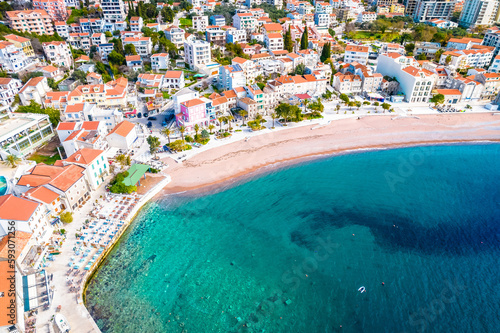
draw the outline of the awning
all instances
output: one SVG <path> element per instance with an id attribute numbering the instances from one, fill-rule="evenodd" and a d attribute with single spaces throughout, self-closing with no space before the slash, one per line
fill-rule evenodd
<path id="1" fill-rule="evenodd" d="M 128 171 L 129 175 L 124 179 L 123 183 L 128 186 L 133 186 L 137 184 L 142 176 L 149 170 L 150 166 L 142 164 L 133 164 Z"/>

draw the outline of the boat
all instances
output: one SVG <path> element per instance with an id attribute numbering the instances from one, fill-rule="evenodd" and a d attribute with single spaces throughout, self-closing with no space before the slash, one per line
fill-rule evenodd
<path id="1" fill-rule="evenodd" d="M 66 333 L 70 332 L 70 326 L 67 321 L 65 317 L 62 314 L 58 313 L 57 313 L 54 318 L 54 322 L 57 327 L 59 331 L 59 332 Z"/>
<path id="2" fill-rule="evenodd" d="M 366 288 L 363 286 L 362 286 L 357 290 L 361 293 L 362 293 L 366 292 Z"/>

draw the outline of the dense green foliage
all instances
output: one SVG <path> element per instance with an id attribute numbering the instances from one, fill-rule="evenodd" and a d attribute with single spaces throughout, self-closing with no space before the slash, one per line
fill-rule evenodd
<path id="1" fill-rule="evenodd" d="M 118 173 L 110 183 L 111 186 L 109 188 L 110 192 L 114 193 L 118 193 L 129 194 L 133 192 L 137 191 L 137 187 L 132 185 L 128 186 L 123 183 L 124 179 L 129 175 L 128 171 L 124 171 L 126 172 Z"/>
<path id="2" fill-rule="evenodd" d="M 236 11 L 237 7 L 233 4 L 227 4 L 227 3 L 221 6 L 215 6 L 214 10 L 212 11 L 205 12 L 204 14 L 210 17 L 211 16 L 216 15 L 220 15 L 224 16 L 226 21 L 226 25 L 232 25 L 232 18 Z"/>
<path id="3" fill-rule="evenodd" d="M 54 128 L 57 126 L 60 121 L 60 111 L 53 108 L 47 108 L 43 109 L 40 104 L 39 104 L 32 100 L 29 105 L 25 106 L 19 106 L 19 107 L 16 112 L 25 113 L 30 113 L 45 114 L 49 116 L 49 120 Z"/>
<path id="4" fill-rule="evenodd" d="M 279 19 L 286 17 L 287 13 L 288 12 L 282 9 L 279 9 L 275 6 L 265 3 L 263 3 L 259 5 L 253 5 L 253 8 L 262 8 L 268 15 L 269 13 L 269 18 L 270 18 L 275 22 Z"/>

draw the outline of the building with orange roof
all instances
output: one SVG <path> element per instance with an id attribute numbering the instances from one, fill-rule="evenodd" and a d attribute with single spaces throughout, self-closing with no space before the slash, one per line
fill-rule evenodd
<path id="1" fill-rule="evenodd" d="M 29 80 L 21 89 L 19 93 L 20 100 L 23 105 L 28 105 L 32 100 L 39 104 L 43 104 L 43 103 L 48 92 L 52 91 L 48 84 L 47 77 L 34 77 Z"/>
<path id="2" fill-rule="evenodd" d="M 450 38 L 446 46 L 447 50 L 468 50 L 472 48 L 472 45 L 480 45 L 483 43 L 483 39 L 473 38 L 464 37 L 462 38 Z M 487 44 L 485 43 L 485 45 L 489 45 Z"/>
<path id="3" fill-rule="evenodd" d="M 33 49 L 31 44 L 30 39 L 13 34 L 9 34 L 4 36 L 5 40 L 13 44 L 18 48 L 23 50 L 23 51 L 27 57 L 35 57 L 35 53 Z"/>
<path id="4" fill-rule="evenodd" d="M 137 54 L 144 57 L 149 57 L 151 53 L 153 45 L 152 46 L 151 38 L 149 37 L 127 37 L 123 39 L 123 45 L 125 48 L 125 45 L 130 44 L 134 45 L 136 49 Z"/>
<path id="5" fill-rule="evenodd" d="M 131 150 L 134 144 L 138 137 L 136 128 L 134 124 L 126 120 L 125 120 L 120 123 L 116 125 L 106 137 L 106 141 L 108 142 L 109 146 L 127 151 Z"/>
<path id="6" fill-rule="evenodd" d="M 36 33 L 40 35 L 53 35 L 54 31 L 52 19 L 45 10 L 33 9 L 35 10 L 11 11 L 6 11 L 8 25 L 11 29 L 24 32 Z"/>
<path id="7" fill-rule="evenodd" d="M 194 130 L 194 125 L 198 125 L 201 127 L 206 127 L 211 123 L 209 122 L 215 121 L 216 117 L 214 109 L 212 105 L 212 100 L 202 97 L 193 99 L 180 103 L 180 112 L 176 114 L 176 121 L 178 126 L 185 126 L 186 130 L 189 132 Z"/>
<path id="8" fill-rule="evenodd" d="M 164 70 L 169 68 L 169 64 L 170 60 L 168 53 L 156 53 L 158 54 L 153 54 L 151 57 L 151 66 L 153 71 L 157 72 L 160 70 Z"/>
<path id="9" fill-rule="evenodd" d="M 1 100 L 4 105 L 9 105 L 14 102 L 15 97 L 19 92 L 23 85 L 21 80 L 10 78 L 0 78 L 0 96 Z"/>
<path id="10" fill-rule="evenodd" d="M 62 161 L 63 165 L 74 164 L 85 168 L 85 173 L 87 180 L 87 182 L 92 190 L 96 190 L 104 183 L 104 179 L 109 173 L 109 164 L 104 150 L 100 150 L 87 148 L 82 148 L 73 154 Z"/>
<path id="11" fill-rule="evenodd" d="M 249 34 L 253 32 L 255 32 L 257 25 L 257 21 L 253 15 L 252 13 L 236 13 L 233 17 L 233 26 L 240 30 L 246 30 L 248 35 Z"/>
<path id="12" fill-rule="evenodd" d="M 38 71 L 42 72 L 44 77 L 53 79 L 56 81 L 62 80 L 64 73 L 60 68 L 50 65 L 48 66 L 43 67 Z"/>
<path id="13" fill-rule="evenodd" d="M 33 0 L 33 8 L 43 10 L 45 10 L 50 17 L 54 21 L 66 21 L 69 16 L 66 8 L 66 4 L 64 0 Z"/>
<path id="14" fill-rule="evenodd" d="M 21 197 L 17 197 L 11 194 L 8 195 L 0 196 L 0 237 L 5 236 L 9 231 L 21 231 L 27 233 L 31 233 L 34 240 L 39 243 L 47 239 L 52 233 L 47 217 L 45 206 L 35 201 Z M 13 220 L 15 223 L 15 230 L 13 230 L 11 223 Z"/>
<path id="15" fill-rule="evenodd" d="M 32 66 L 32 60 L 28 58 L 21 48 L 16 47 L 13 43 L 6 41 L 1 40 L 0 43 L 0 66 L 5 72 L 10 73 L 17 73 L 21 71 L 25 70 Z"/>
<path id="16" fill-rule="evenodd" d="M 120 78 L 114 81 L 111 81 L 105 84 L 89 85 L 82 85 L 75 88 L 68 96 L 68 105 L 88 102 L 96 105 L 101 108 L 110 108 L 125 107 L 127 104 L 128 93 L 127 88 L 128 80 L 125 78 Z"/>
<path id="17" fill-rule="evenodd" d="M 65 165 L 47 165 L 40 163 L 19 178 L 16 188 L 22 192 L 24 197 L 37 202 L 45 206 L 46 210 L 53 215 L 56 215 L 67 209 L 73 211 L 85 201 L 89 198 L 90 194 L 85 175 L 85 168 L 81 166 L 69 164 Z"/>
<path id="18" fill-rule="evenodd" d="M 344 62 L 348 63 L 353 62 L 357 62 L 363 65 L 366 65 L 368 60 L 369 52 L 369 46 L 365 46 L 355 45 L 350 44 L 346 46 L 344 56 Z"/>

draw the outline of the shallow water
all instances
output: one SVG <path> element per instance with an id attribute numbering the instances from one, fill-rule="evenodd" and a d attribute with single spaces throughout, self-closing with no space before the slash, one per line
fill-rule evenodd
<path id="1" fill-rule="evenodd" d="M 103 332 L 489 332 L 497 332 L 500 325 L 499 265 L 500 239 L 500 145 L 458 145 L 397 149 L 332 157 L 280 170 L 248 180 L 241 184 L 201 197 L 167 196 L 146 206 L 93 279 L 87 291 L 87 305 Z M 357 291 L 362 285 L 366 288 L 365 294 Z"/>

